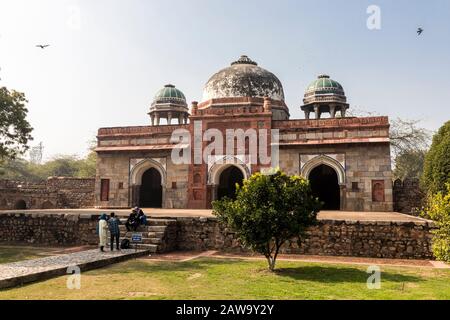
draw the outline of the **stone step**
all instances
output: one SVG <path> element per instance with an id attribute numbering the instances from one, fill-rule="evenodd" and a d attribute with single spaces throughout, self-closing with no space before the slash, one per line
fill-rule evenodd
<path id="1" fill-rule="evenodd" d="M 165 232 L 156 232 L 150 231 L 152 232 L 148 232 L 148 237 L 151 238 L 163 238 L 165 234 Z"/>
<path id="2" fill-rule="evenodd" d="M 167 226 L 171 224 L 176 223 L 176 220 L 166 219 L 149 219 L 148 222 L 149 225 L 152 226 Z"/>
<path id="3" fill-rule="evenodd" d="M 154 239 L 156 238 L 144 238 L 143 236 L 141 244 L 142 243 L 145 244 L 150 244 L 154 243 L 153 240 Z M 121 236 L 120 239 L 121 242 L 123 239 L 127 239 L 130 240 L 131 243 L 131 237 L 127 236 Z M 107 241 L 108 246 L 110 243 L 110 239 L 108 236 Z"/>
<path id="4" fill-rule="evenodd" d="M 149 226 L 148 228 L 148 232 L 165 232 L 165 231 L 167 228 L 167 226 Z"/>
<path id="5" fill-rule="evenodd" d="M 164 241 L 160 238 L 149 238 L 150 242 L 150 243 L 155 244 L 162 244 L 163 242 Z"/>
<path id="6" fill-rule="evenodd" d="M 119 229 L 121 233 L 145 233 L 149 231 L 148 228 L 149 228 L 148 226 L 144 227 L 140 227 L 135 231 L 127 231 L 125 226 L 120 226 Z"/>

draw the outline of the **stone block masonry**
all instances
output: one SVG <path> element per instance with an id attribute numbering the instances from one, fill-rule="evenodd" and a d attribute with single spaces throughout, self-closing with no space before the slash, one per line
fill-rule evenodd
<path id="1" fill-rule="evenodd" d="M 319 220 L 317 225 L 309 229 L 304 239 L 299 243 L 297 238 L 292 239 L 285 244 L 281 252 L 285 253 L 316 255 L 408 259 L 433 259 L 431 247 L 433 223 L 425 220 L 408 222 L 398 221 L 356 221 L 334 220 Z M 95 231 L 98 215 L 85 214 L 57 215 L 59 214 L 46 215 L 2 213 L 0 217 L 0 243 L 25 243 L 39 245 L 58 245 L 62 246 L 77 245 L 95 245 L 98 241 Z M 218 250 L 232 252 L 245 252 L 233 232 L 218 222 L 216 218 L 196 217 L 183 217 L 177 219 L 168 230 L 170 234 L 165 236 L 163 245 L 164 251 L 185 250 Z"/>

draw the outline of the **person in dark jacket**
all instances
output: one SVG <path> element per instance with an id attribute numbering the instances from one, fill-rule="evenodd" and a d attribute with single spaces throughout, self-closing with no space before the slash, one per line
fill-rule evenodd
<path id="1" fill-rule="evenodd" d="M 136 231 L 136 230 L 140 223 L 136 212 L 133 210 L 129 216 L 125 225 L 128 232 L 129 231 Z"/>
<path id="2" fill-rule="evenodd" d="M 116 246 L 117 250 L 120 250 L 120 244 L 119 246 L 120 240 L 120 230 L 119 226 L 121 223 L 120 218 L 116 217 L 114 212 L 113 211 L 110 215 L 110 219 L 108 221 L 108 225 L 110 233 L 110 248 L 112 252 L 114 249 L 114 241 L 116 242 Z"/>
<path id="3" fill-rule="evenodd" d="M 137 214 L 137 218 L 139 222 L 139 224 L 145 226 L 147 223 L 147 217 L 144 213 L 143 210 L 137 207 L 134 208 L 136 209 L 132 210 Z"/>

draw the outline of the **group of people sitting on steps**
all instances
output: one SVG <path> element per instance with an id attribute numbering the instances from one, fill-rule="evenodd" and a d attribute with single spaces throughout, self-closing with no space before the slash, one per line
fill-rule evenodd
<path id="1" fill-rule="evenodd" d="M 100 251 L 103 252 L 105 247 L 107 244 L 108 231 L 110 236 L 110 248 L 112 252 L 114 249 L 114 243 L 116 243 L 116 250 L 124 249 L 128 246 L 124 242 L 126 239 L 129 247 L 129 240 L 125 238 L 120 246 L 120 230 L 119 225 L 122 224 L 119 218 L 115 214 L 113 211 L 109 216 L 106 214 L 102 214 L 99 219 L 97 227 L 97 233 L 99 236 L 99 243 Z M 142 209 L 135 207 L 132 211 L 127 220 L 125 224 L 127 232 L 132 231 L 136 231 L 140 225 L 147 225 L 147 218 Z"/>

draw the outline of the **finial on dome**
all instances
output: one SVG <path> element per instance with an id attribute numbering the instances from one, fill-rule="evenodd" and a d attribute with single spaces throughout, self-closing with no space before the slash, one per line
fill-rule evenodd
<path id="1" fill-rule="evenodd" d="M 242 64 L 246 64 L 257 65 L 257 63 L 251 60 L 248 56 L 244 55 L 240 55 L 242 56 L 237 60 L 230 64 L 233 65 Z"/>
<path id="2" fill-rule="evenodd" d="M 318 76 L 318 79 L 329 79 L 330 77 L 331 76 L 324 74 L 322 74 Z"/>
<path id="3" fill-rule="evenodd" d="M 171 84 L 167 84 L 163 87 L 170 88 L 175 88 L 175 85 Z"/>

